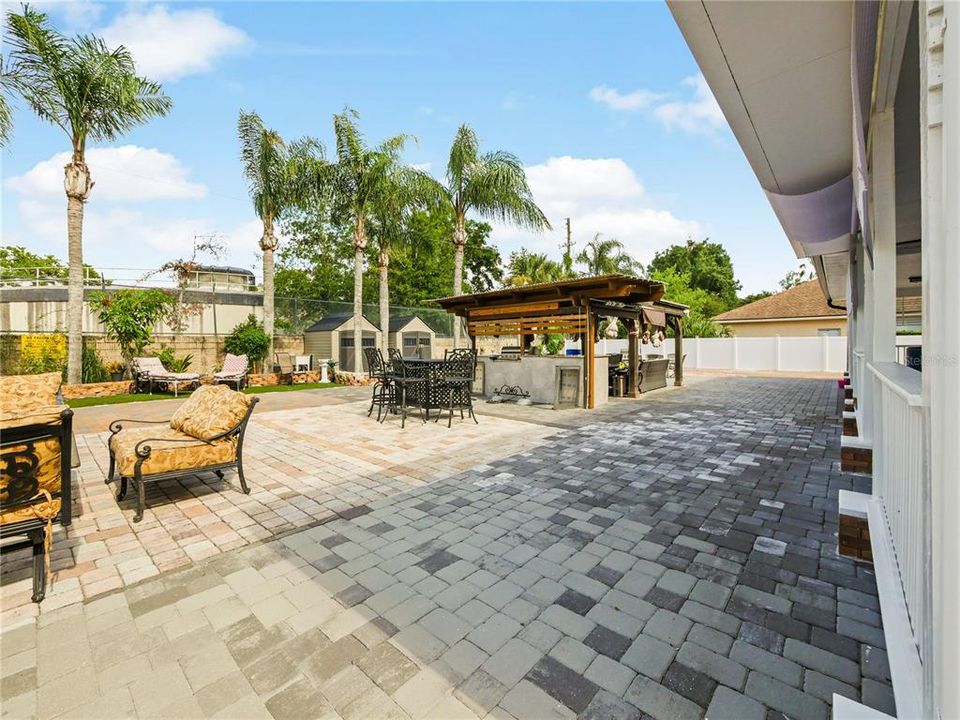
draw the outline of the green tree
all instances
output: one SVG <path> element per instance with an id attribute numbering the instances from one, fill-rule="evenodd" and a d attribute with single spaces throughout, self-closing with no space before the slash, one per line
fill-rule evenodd
<path id="1" fill-rule="evenodd" d="M 21 246 L 0 246 L 0 278 L 7 281 L 31 279 L 40 284 L 59 284 L 68 279 L 69 269 L 53 254 L 41 255 L 32 252 Z M 88 280 L 104 282 L 102 276 L 89 265 L 84 265 L 84 275 Z"/>
<path id="2" fill-rule="evenodd" d="M 415 210 L 438 205 L 442 188 L 434 179 L 422 171 L 406 166 L 398 165 L 390 172 L 373 202 L 369 228 L 376 245 L 379 288 L 379 323 L 381 330 L 381 350 L 386 356 L 390 314 L 390 284 L 389 267 L 391 254 L 401 245 L 409 243 L 413 237 L 406 231 L 410 217 Z"/>
<path id="3" fill-rule="evenodd" d="M 738 306 L 749 304 L 773 295 L 774 293 L 770 291 L 762 291 L 750 294 L 738 299 Z"/>
<path id="4" fill-rule="evenodd" d="M 376 206 L 392 186 L 396 174 L 401 166 L 401 154 L 408 138 L 405 134 L 393 136 L 375 147 L 368 147 L 358 125 L 358 113 L 348 107 L 344 112 L 334 115 L 333 121 L 335 138 L 336 162 L 316 165 L 316 191 L 331 198 L 333 214 L 348 216 L 352 224 L 354 256 L 354 342 L 357 349 L 362 348 L 363 267 L 368 244 L 368 224 Z M 358 351 L 355 355 L 355 372 L 362 370 L 362 355 Z"/>
<path id="5" fill-rule="evenodd" d="M 9 45 L 9 74 L 18 78 L 15 89 L 40 118 L 59 127 L 70 139 L 72 155 L 65 169 L 64 186 L 68 203 L 67 224 L 69 268 L 68 293 L 68 382 L 77 383 L 81 381 L 82 361 L 83 264 L 82 257 L 82 238 L 84 206 L 94 185 L 84 158 L 87 141 L 113 141 L 129 130 L 169 111 L 171 102 L 158 84 L 137 75 L 133 57 L 123 45 L 111 51 L 99 37 L 83 35 L 68 39 L 50 26 L 45 15 L 24 5 L 21 13 L 8 12 L 6 41 Z"/>
<path id="6" fill-rule="evenodd" d="M 808 267 L 806 263 L 801 262 L 796 270 L 789 271 L 779 283 L 780 291 L 785 291 L 805 282 L 816 278 L 816 273 L 812 264 Z"/>
<path id="7" fill-rule="evenodd" d="M 635 272 L 642 272 L 642 266 L 626 253 L 621 242 L 613 238 L 601 239 L 601 234 L 597 233 L 594 237 L 577 256 L 576 261 L 587 266 L 587 274 L 595 276 L 616 273 L 631 274 Z"/>
<path id="8" fill-rule="evenodd" d="M 648 272 L 652 276 L 671 270 L 688 277 L 690 288 L 703 290 L 713 295 L 717 300 L 716 315 L 737 305 L 737 294 L 742 287 L 735 277 L 732 263 L 728 254 L 721 244 L 710 242 L 708 238 L 699 242 L 689 239 L 684 245 L 673 245 L 666 249 L 657 253 L 647 268 Z"/>
<path id="9" fill-rule="evenodd" d="M 449 240 L 454 218 L 444 209 L 433 208 L 428 210 L 417 210 L 411 213 L 404 226 L 405 240 L 394 247 L 390 267 L 390 290 L 393 303 L 404 306 L 425 306 L 437 298 L 451 295 L 454 260 L 454 250 Z M 464 255 L 468 278 L 465 287 L 470 292 L 489 290 L 501 281 L 503 273 L 499 251 L 488 242 L 491 227 L 485 223 L 468 220 L 465 227 L 467 234 Z"/>
<path id="10" fill-rule="evenodd" d="M 177 304 L 176 296 L 165 290 L 154 288 L 150 289 L 122 289 L 111 293 L 97 292 L 91 296 L 90 301 L 106 331 L 108 337 L 117 342 L 122 356 L 127 364 L 127 373 L 132 359 L 142 354 L 144 349 L 152 340 L 152 327 L 174 310 Z"/>
<path id="11" fill-rule="evenodd" d="M 678 271 L 672 267 L 652 274 L 651 278 L 666 285 L 665 299 L 686 305 L 691 309 L 684 320 L 684 335 L 694 337 L 721 337 L 729 334 L 729 330 L 713 321 L 712 317 L 728 308 L 721 306 L 719 299 L 707 290 L 693 286 L 689 273 Z"/>
<path id="12" fill-rule="evenodd" d="M 462 294 L 465 248 L 467 240 L 466 229 L 466 215 L 472 211 L 487 219 L 497 220 L 538 231 L 550 228 L 550 224 L 543 212 L 534 202 L 522 164 L 515 155 L 502 151 L 480 152 L 478 136 L 468 124 L 459 127 L 451 147 L 446 172 L 445 198 L 454 215 L 455 224 L 452 238 L 455 249 L 453 295 Z M 454 324 L 454 346 L 459 344 L 459 324 Z"/>
<path id="13" fill-rule="evenodd" d="M 254 112 L 247 113 L 241 110 L 238 119 L 238 134 L 244 171 L 257 215 L 262 220 L 263 230 L 259 244 L 263 254 L 263 287 L 264 329 L 270 341 L 266 356 L 272 356 L 275 311 L 274 304 L 275 268 L 274 255 L 277 245 L 275 223 L 283 213 L 301 199 L 305 187 L 301 174 L 300 156 L 314 153 L 318 156 L 322 155 L 322 148 L 314 141 L 302 141 L 294 147 L 289 147 L 275 130 L 266 128 L 261 118 Z"/>
<path id="14" fill-rule="evenodd" d="M 225 352 L 236 355 L 246 355 L 252 365 L 261 364 L 268 355 L 272 344 L 272 340 L 254 314 L 250 314 L 246 320 L 236 326 L 225 339 L 224 344 Z"/>
<path id="15" fill-rule="evenodd" d="M 517 286 L 560 280 L 564 277 L 564 271 L 561 264 L 549 258 L 543 253 L 534 253 L 523 248 L 510 253 L 507 266 L 508 275 L 506 281 L 506 285 Z"/>

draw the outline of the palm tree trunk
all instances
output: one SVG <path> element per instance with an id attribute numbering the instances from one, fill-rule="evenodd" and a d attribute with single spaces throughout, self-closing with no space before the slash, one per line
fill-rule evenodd
<path id="1" fill-rule="evenodd" d="M 93 185 L 91 181 L 82 151 L 74 151 L 72 160 L 64 169 L 64 187 L 68 200 L 67 216 L 68 256 L 69 271 L 68 278 L 68 303 L 67 314 L 68 326 L 67 383 L 78 384 L 82 381 L 82 357 L 84 297 L 82 239 L 82 230 L 84 210 L 83 204 L 86 200 Z"/>
<path id="2" fill-rule="evenodd" d="M 354 270 L 354 326 L 353 330 L 354 346 L 354 372 L 360 374 L 363 368 L 362 357 L 362 325 L 363 303 L 363 265 L 366 242 L 365 219 L 357 216 L 354 243 L 355 247 Z"/>
<path id="3" fill-rule="evenodd" d="M 274 355 L 273 354 L 275 315 L 274 290 L 275 261 L 274 254 L 276 246 L 272 216 L 268 216 L 263 219 L 263 235 L 260 241 L 260 246 L 263 252 L 263 296 L 264 330 L 269 340 L 265 360 L 269 367 L 272 368 Z"/>
<path id="4" fill-rule="evenodd" d="M 390 321 L 389 310 L 389 284 L 388 275 L 389 255 L 388 248 L 385 244 L 381 243 L 379 255 L 379 296 L 381 336 L 380 349 L 385 358 L 388 354 L 389 322 Z"/>
<path id="5" fill-rule="evenodd" d="M 455 248 L 454 266 L 453 296 L 462 295 L 463 279 L 464 251 L 467 238 L 465 228 L 465 219 L 463 215 L 458 213 L 456 219 L 453 239 Z M 452 316 L 453 328 L 453 344 L 454 348 L 459 347 L 460 333 L 460 319 L 456 316 Z"/>

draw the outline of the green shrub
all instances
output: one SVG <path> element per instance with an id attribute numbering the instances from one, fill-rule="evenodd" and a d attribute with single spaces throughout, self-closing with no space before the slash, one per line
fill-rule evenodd
<path id="1" fill-rule="evenodd" d="M 270 339 L 264 330 L 262 325 L 253 314 L 250 314 L 246 321 L 236 326 L 226 338 L 224 344 L 224 348 L 227 353 L 238 355 L 246 355 L 251 363 L 258 363 L 264 360 L 270 345 Z"/>
<path id="2" fill-rule="evenodd" d="M 94 383 L 103 382 L 109 379 L 109 374 L 103 363 L 101 358 L 91 343 L 84 341 L 82 350 L 81 381 L 84 383 Z"/>
<path id="3" fill-rule="evenodd" d="M 172 348 L 168 346 L 162 346 L 160 352 L 156 355 L 160 360 L 163 365 L 168 371 L 176 373 L 186 372 L 192 363 L 193 358 L 192 354 L 187 354 L 179 358 L 175 356 Z"/>

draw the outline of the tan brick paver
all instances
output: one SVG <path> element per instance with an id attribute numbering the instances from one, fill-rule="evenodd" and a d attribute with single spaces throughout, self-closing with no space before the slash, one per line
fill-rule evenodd
<path id="1" fill-rule="evenodd" d="M 114 496 L 116 486 L 103 483 L 108 464 L 107 431 L 77 435 L 81 479 L 72 526 L 56 530 L 52 555 L 53 585 L 41 607 L 31 603 L 31 561 L 28 550 L 4 556 L 0 594 L 4 622 L 69 605 L 217 555 L 221 553 L 336 518 L 337 514 L 407 489 L 450 476 L 491 459 L 528 449 L 555 431 L 550 428 L 500 418 L 484 417 L 480 425 L 457 420 L 452 428 L 410 417 L 404 430 L 394 417 L 381 424 L 366 416 L 368 402 L 354 400 L 357 394 L 313 393 L 313 406 L 303 406 L 308 397 L 272 398 L 263 404 L 291 408 L 254 413 L 244 444 L 244 467 L 251 494 L 242 495 L 236 473 L 228 472 L 222 482 L 212 472 L 147 485 L 147 508 L 142 522 L 133 524 L 135 491 L 118 504 Z M 163 417 L 173 411 L 175 404 L 161 401 L 111 409 L 113 417 Z M 103 428 L 112 416 L 99 406 L 89 419 L 81 408 L 81 426 Z"/>

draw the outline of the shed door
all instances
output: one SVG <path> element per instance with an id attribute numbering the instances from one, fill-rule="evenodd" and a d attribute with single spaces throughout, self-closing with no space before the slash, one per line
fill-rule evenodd
<path id="1" fill-rule="evenodd" d="M 340 330 L 340 368 L 347 371 L 353 371 L 354 367 L 355 350 L 353 333 L 352 330 Z M 376 334 L 372 331 L 363 331 L 362 338 L 362 343 L 363 347 L 376 347 Z M 362 371 L 367 372 L 369 368 L 365 358 L 362 357 Z"/>
<path id="2" fill-rule="evenodd" d="M 430 333 L 414 331 L 403 332 L 403 345 L 402 354 L 406 357 L 416 357 L 431 358 L 431 340 Z"/>

